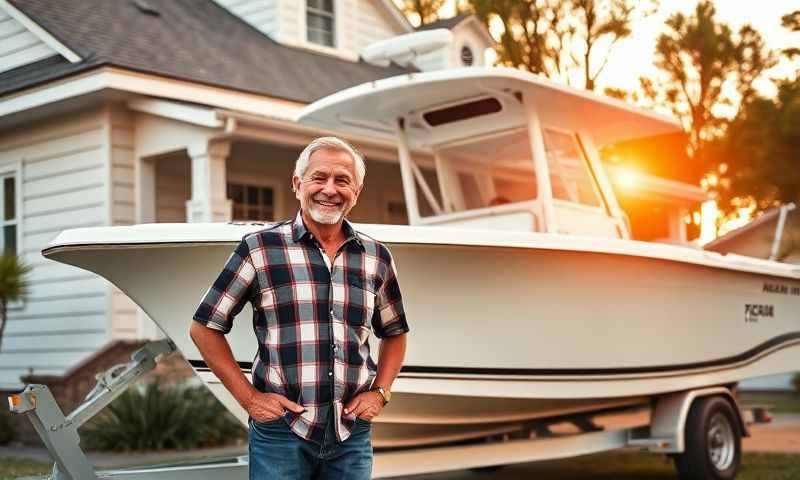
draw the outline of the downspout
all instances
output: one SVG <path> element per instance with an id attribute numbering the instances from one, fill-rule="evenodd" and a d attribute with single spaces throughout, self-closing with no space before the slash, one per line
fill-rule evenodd
<path id="1" fill-rule="evenodd" d="M 788 212 L 793 210 L 797 207 L 794 203 L 790 203 L 780 206 L 779 216 L 774 236 L 769 260 L 776 261 L 779 253 L 779 250 L 785 227 L 785 224 Z"/>

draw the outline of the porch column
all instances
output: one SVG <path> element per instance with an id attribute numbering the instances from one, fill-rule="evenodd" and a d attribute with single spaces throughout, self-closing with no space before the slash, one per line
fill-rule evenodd
<path id="1" fill-rule="evenodd" d="M 191 159 L 191 198 L 186 202 L 187 222 L 191 223 L 204 222 L 219 222 L 230 221 L 232 217 L 232 201 L 227 199 L 226 186 L 226 161 L 230 151 L 230 142 L 208 142 L 202 144 L 188 147 L 188 153 Z"/>
<path id="2" fill-rule="evenodd" d="M 135 174 L 137 179 L 135 183 L 136 199 L 136 223 L 155 223 L 157 219 L 156 214 L 156 186 L 155 182 L 156 178 L 155 159 L 148 157 L 140 157 L 135 159 Z"/>
<path id="3" fill-rule="evenodd" d="M 682 244 L 687 243 L 687 229 L 684 219 L 688 212 L 687 208 L 676 208 L 669 211 L 669 238 L 674 241 L 676 240 Z"/>

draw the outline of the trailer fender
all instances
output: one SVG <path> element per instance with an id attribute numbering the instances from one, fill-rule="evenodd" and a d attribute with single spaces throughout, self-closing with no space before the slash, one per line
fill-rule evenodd
<path id="1" fill-rule="evenodd" d="M 743 437 L 749 436 L 749 432 L 743 418 L 738 402 L 729 388 L 721 386 L 673 393 L 657 397 L 651 414 L 650 437 L 660 441 L 652 443 L 649 447 L 650 451 L 662 453 L 683 453 L 685 449 L 685 430 L 687 418 L 692 404 L 698 398 L 718 395 L 727 399 L 733 408 Z"/>

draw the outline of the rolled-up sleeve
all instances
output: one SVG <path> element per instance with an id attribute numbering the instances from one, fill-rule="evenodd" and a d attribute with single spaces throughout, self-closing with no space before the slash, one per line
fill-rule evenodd
<path id="1" fill-rule="evenodd" d="M 385 261 L 383 281 L 376 294 L 375 307 L 371 321 L 374 333 L 379 338 L 389 337 L 403 334 L 409 331 L 404 308 L 394 260 L 388 250 L 384 246 L 381 256 Z"/>
<path id="2" fill-rule="evenodd" d="M 245 239 L 242 239 L 225 264 L 223 269 L 205 295 L 193 316 L 194 320 L 210 328 L 226 333 L 231 330 L 233 319 L 251 299 L 255 274 L 255 269 L 251 259 L 248 245 Z"/>

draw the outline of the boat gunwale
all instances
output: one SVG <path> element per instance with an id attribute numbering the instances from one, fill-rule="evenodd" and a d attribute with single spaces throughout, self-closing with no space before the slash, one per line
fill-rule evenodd
<path id="1" fill-rule="evenodd" d="M 417 227 L 389 225 L 390 230 L 412 229 L 412 235 L 399 236 L 385 235 L 369 235 L 357 228 L 366 226 L 384 228 L 388 225 L 355 224 L 358 233 L 390 245 L 412 245 L 443 247 L 506 248 L 617 255 L 647 259 L 675 262 L 720 270 L 734 271 L 800 281 L 800 268 L 787 264 L 732 254 L 723 254 L 701 250 L 694 250 L 689 247 L 622 239 L 532 232 L 502 232 L 507 238 L 498 239 L 487 237 L 498 233 L 493 231 L 444 227 Z M 76 250 L 100 250 L 130 248 L 196 247 L 211 245 L 234 245 L 247 235 L 263 230 L 264 225 L 255 224 L 263 228 L 237 231 L 238 237 L 194 239 L 153 240 L 151 235 L 139 240 L 127 238 L 115 240 L 106 238 L 95 242 L 83 240 L 58 242 L 61 237 L 87 230 L 107 232 L 112 229 L 125 229 L 133 227 L 97 227 L 65 230 L 40 252 L 46 257 L 62 252 Z M 430 230 L 450 236 L 458 236 L 458 240 L 451 238 L 432 238 Z M 236 224 L 212 224 L 218 226 L 242 227 L 246 225 Z M 425 232 L 422 236 L 413 234 Z"/>

